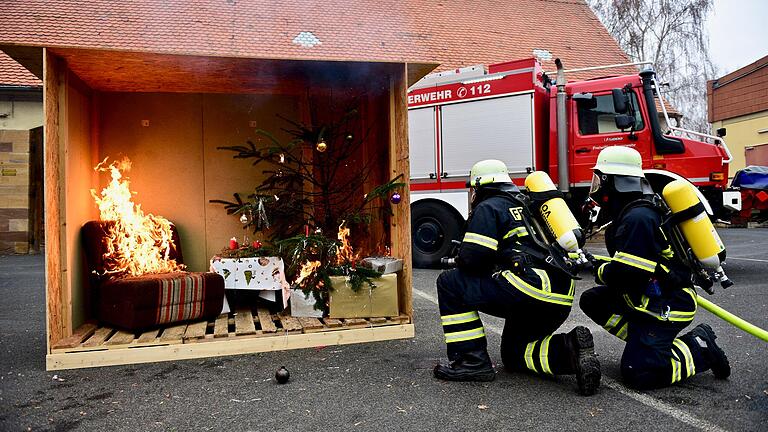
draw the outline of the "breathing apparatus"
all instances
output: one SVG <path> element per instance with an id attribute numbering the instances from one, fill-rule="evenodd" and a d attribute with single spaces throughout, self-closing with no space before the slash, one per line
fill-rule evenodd
<path id="1" fill-rule="evenodd" d="M 693 283 L 712 295 L 714 282 L 719 282 L 724 289 L 734 284 L 726 275 L 722 267 L 725 259 L 725 246 L 713 226 L 707 214 L 706 209 L 695 188 L 691 183 L 671 173 L 667 176 L 659 176 L 659 171 L 655 172 L 655 189 L 646 178 L 640 154 L 633 149 L 620 146 L 605 148 L 599 155 L 594 170 L 593 180 L 590 189 L 591 222 L 596 223 L 599 219 L 600 210 L 594 210 L 601 202 L 608 206 L 611 219 L 616 219 L 619 212 L 626 211 L 627 206 L 644 205 L 656 208 L 663 215 L 662 230 L 670 242 L 677 257 L 692 271 Z"/>
<path id="2" fill-rule="evenodd" d="M 525 180 L 525 185 L 528 190 L 534 208 L 538 210 L 537 215 L 544 223 L 547 228 L 546 232 L 564 251 L 577 255 L 576 264 L 581 265 L 587 263 L 587 258 L 582 250 L 585 240 L 584 232 L 570 209 L 564 201 L 562 192 L 558 191 L 548 174 L 542 171 L 537 171 L 528 175 Z"/>
<path id="3" fill-rule="evenodd" d="M 554 186 L 548 176 L 542 172 L 529 175 L 530 181 L 526 178 L 526 185 L 529 189 L 529 194 L 523 194 L 510 178 L 505 164 L 498 160 L 485 160 L 477 163 L 472 167 L 467 185 L 473 189 L 472 209 L 489 196 L 498 195 L 506 197 L 522 209 L 521 221 L 525 226 L 535 246 L 519 244 L 514 248 L 532 258 L 568 275 L 568 277 L 577 279 L 578 264 L 568 257 L 568 251 L 579 252 L 585 263 L 586 259 L 580 249 L 584 241 L 583 233 L 570 210 L 562 199 L 562 194 L 555 190 Z M 548 229 L 544 229 L 535 215 L 540 214 Z M 511 264 L 513 268 L 523 268 L 522 264 L 516 261 Z M 454 263 L 450 258 L 442 259 L 444 265 Z M 533 212 L 534 207 L 539 212 Z"/>

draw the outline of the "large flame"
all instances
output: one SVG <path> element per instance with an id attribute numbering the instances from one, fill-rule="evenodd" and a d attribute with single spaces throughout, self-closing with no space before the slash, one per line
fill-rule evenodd
<path id="1" fill-rule="evenodd" d="M 359 257 L 353 250 L 349 241 L 350 230 L 343 221 L 338 230 L 337 237 L 341 244 L 337 252 L 337 265 L 348 263 L 355 263 Z"/>
<path id="2" fill-rule="evenodd" d="M 107 251 L 104 256 L 106 272 L 130 276 L 138 276 L 149 273 L 164 273 L 184 270 L 184 266 L 169 258 L 171 250 L 175 247 L 172 237 L 171 224 L 166 218 L 143 213 L 140 206 L 133 203 L 128 179 L 123 177 L 123 173 L 130 170 L 132 162 L 127 158 L 107 164 L 107 157 L 93 169 L 100 172 L 111 172 L 111 182 L 98 194 L 94 188 L 91 193 L 100 211 L 100 220 L 111 222 L 107 234 Z"/>
<path id="3" fill-rule="evenodd" d="M 301 286 L 302 282 L 319 268 L 321 265 L 320 261 L 308 261 L 303 264 L 300 270 L 299 275 L 294 283 L 297 286 Z"/>

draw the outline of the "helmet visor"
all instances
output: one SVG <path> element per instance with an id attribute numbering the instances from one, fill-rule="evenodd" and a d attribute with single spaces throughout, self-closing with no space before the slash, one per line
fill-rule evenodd
<path id="1" fill-rule="evenodd" d="M 602 183 L 600 175 L 596 173 L 593 173 L 592 181 L 590 187 L 589 194 L 592 195 L 596 193 L 600 190 Z"/>

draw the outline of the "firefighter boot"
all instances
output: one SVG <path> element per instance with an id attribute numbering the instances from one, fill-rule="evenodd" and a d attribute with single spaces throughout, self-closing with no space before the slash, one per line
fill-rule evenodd
<path id="1" fill-rule="evenodd" d="M 726 355 L 722 349 L 715 343 L 716 336 L 712 328 L 707 324 L 698 324 L 690 333 L 702 349 L 704 357 L 706 358 L 715 377 L 719 379 L 724 379 L 728 378 L 731 372 L 730 364 Z"/>
<path id="2" fill-rule="evenodd" d="M 434 376 L 439 379 L 450 381 L 491 381 L 495 379 L 495 371 L 489 356 L 485 349 L 478 350 L 462 353 L 458 359 L 453 361 L 448 365 L 439 364 L 434 367 Z"/>
<path id="3" fill-rule="evenodd" d="M 579 393 L 586 396 L 593 395 L 599 387 L 601 376 L 600 364 L 594 351 L 594 343 L 590 330 L 582 326 L 577 326 L 570 332 L 566 334 L 565 343 L 570 353 L 571 365 L 573 371 L 575 371 Z"/>

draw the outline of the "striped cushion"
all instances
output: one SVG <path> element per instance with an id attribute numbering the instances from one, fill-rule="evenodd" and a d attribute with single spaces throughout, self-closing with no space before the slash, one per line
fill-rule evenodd
<path id="1" fill-rule="evenodd" d="M 215 318 L 221 311 L 224 295 L 224 280 L 220 275 L 212 273 L 177 272 L 179 273 L 157 274 L 107 280 L 96 289 L 97 299 L 97 313 L 99 321 L 105 324 L 124 329 L 136 331 L 160 325 L 192 320 Z"/>

